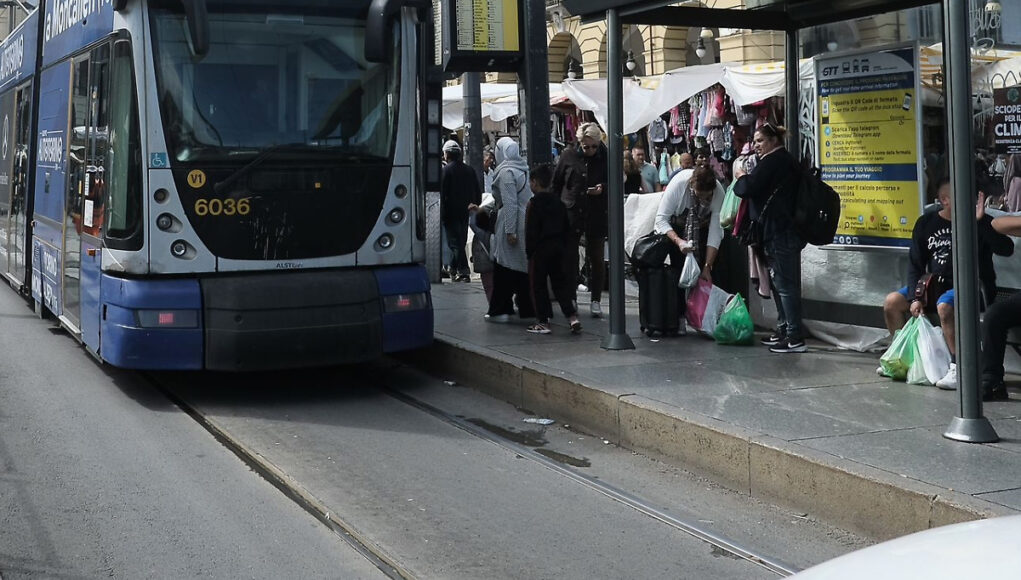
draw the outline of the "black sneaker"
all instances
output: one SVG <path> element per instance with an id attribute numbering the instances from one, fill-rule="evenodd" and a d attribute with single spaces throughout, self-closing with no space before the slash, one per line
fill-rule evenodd
<path id="1" fill-rule="evenodd" d="M 803 340 L 785 339 L 785 340 L 769 348 L 769 351 L 776 353 L 802 353 L 807 351 L 807 347 Z"/>
<path id="2" fill-rule="evenodd" d="M 782 333 L 778 331 L 775 331 L 769 336 L 760 340 L 761 344 L 769 347 L 775 346 L 784 341 L 784 337 Z"/>
<path id="3" fill-rule="evenodd" d="M 1003 401 L 1009 400 L 1009 396 L 1005 388 L 1005 384 L 1001 381 L 993 385 L 985 385 L 983 388 L 983 394 L 982 399 L 984 402 Z"/>

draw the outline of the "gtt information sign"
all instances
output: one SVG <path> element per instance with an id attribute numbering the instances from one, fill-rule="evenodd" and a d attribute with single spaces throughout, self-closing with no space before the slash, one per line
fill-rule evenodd
<path id="1" fill-rule="evenodd" d="M 834 241 L 837 245 L 858 246 L 908 247 L 916 218 L 921 212 L 923 194 L 919 150 L 921 116 L 918 96 L 917 47 L 903 46 L 882 50 L 858 51 L 817 58 L 816 63 L 819 166 L 824 180 L 840 194 L 842 205 L 840 222 Z"/>

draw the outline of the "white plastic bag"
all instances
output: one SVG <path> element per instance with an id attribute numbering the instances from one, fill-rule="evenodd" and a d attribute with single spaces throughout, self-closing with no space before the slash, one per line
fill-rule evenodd
<path id="1" fill-rule="evenodd" d="M 925 378 L 929 384 L 934 384 L 945 376 L 949 371 L 951 360 L 951 356 L 941 329 L 932 325 L 924 315 L 918 322 L 917 356 L 913 366 L 921 365 Z"/>
<path id="2" fill-rule="evenodd" d="M 698 282 L 701 272 L 696 259 L 693 253 L 688 253 L 684 263 L 678 284 L 679 288 L 693 288 Z"/>
<path id="3" fill-rule="evenodd" d="M 732 295 L 714 285 L 710 294 L 706 309 L 702 319 L 702 324 L 700 330 L 709 337 L 713 336 L 719 319 L 723 312 Z"/>

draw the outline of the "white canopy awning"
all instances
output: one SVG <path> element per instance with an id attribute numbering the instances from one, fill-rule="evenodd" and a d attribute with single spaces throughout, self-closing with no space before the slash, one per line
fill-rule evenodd
<path id="1" fill-rule="evenodd" d="M 497 122 L 505 120 L 509 117 L 518 114 L 517 83 L 481 83 L 480 88 L 482 103 L 482 116 Z M 462 84 L 443 88 L 443 127 L 452 130 L 458 130 L 464 126 L 464 101 Z M 561 101 L 565 98 L 560 83 L 550 83 L 549 88 L 551 105 Z"/>
<path id="2" fill-rule="evenodd" d="M 608 104 L 607 79 L 586 79 L 584 80 L 565 80 L 562 84 L 565 96 L 579 109 L 591 111 L 604 129 L 607 125 Z M 651 113 L 651 102 L 654 91 L 643 88 L 636 80 L 625 80 L 623 88 L 624 111 L 623 116 L 623 129 L 625 133 L 633 133 L 645 127 L 661 113 Z"/>

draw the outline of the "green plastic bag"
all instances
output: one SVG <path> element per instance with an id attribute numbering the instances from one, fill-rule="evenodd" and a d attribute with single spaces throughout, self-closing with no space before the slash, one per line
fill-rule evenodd
<path id="1" fill-rule="evenodd" d="M 885 375 L 898 380 L 906 380 L 910 369 L 917 355 L 917 343 L 919 319 L 915 317 L 911 317 L 904 327 L 896 333 L 890 346 L 880 359 L 880 363 Z"/>
<path id="2" fill-rule="evenodd" d="M 754 340 L 754 324 L 741 294 L 735 294 L 724 308 L 714 332 L 714 338 L 719 344 L 738 345 L 752 345 Z"/>
<path id="3" fill-rule="evenodd" d="M 731 183 L 726 192 L 720 213 L 720 226 L 725 229 L 730 229 L 733 225 L 739 210 L 740 198 L 734 192 L 736 180 Z"/>

